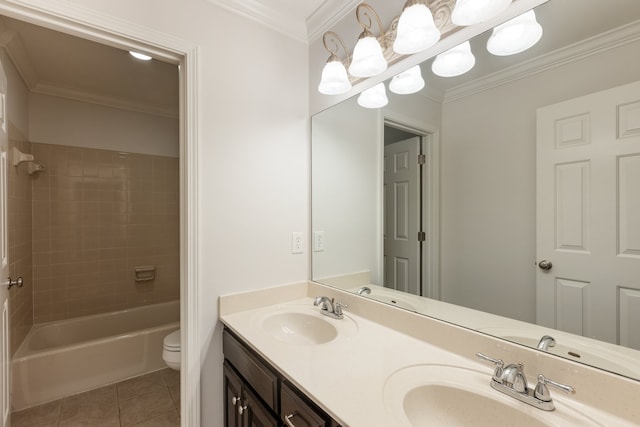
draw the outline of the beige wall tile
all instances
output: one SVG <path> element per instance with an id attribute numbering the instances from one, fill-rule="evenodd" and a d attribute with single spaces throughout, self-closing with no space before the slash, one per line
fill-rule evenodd
<path id="1" fill-rule="evenodd" d="M 37 323 L 166 301 L 179 298 L 179 230 L 178 159 L 172 158 L 33 143 L 33 150 L 51 163 L 46 178 L 33 184 L 33 221 L 26 229 L 32 234 L 33 247 L 24 249 L 26 253 L 34 254 L 34 287 L 40 294 L 37 304 L 33 304 L 32 315 Z M 157 279 L 151 282 L 135 283 L 134 268 L 141 265 L 157 265 Z"/>
<path id="2" fill-rule="evenodd" d="M 24 165 L 9 169 L 8 178 L 8 237 L 9 275 L 12 277 L 23 276 L 24 286 L 20 288 L 14 287 L 9 294 L 10 355 L 14 354 L 33 324 L 33 293 L 34 285 L 32 217 L 32 202 L 35 198 L 48 204 L 48 192 L 39 190 L 46 187 L 46 179 L 39 175 L 28 175 Z M 33 153 L 33 147 L 19 131 L 10 122 L 9 127 L 9 148 L 15 147 L 26 153 Z M 34 179 L 38 180 L 39 186 L 32 187 Z"/>

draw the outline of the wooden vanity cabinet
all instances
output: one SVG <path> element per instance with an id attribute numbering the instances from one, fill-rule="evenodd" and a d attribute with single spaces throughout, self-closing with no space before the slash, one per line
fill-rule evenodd
<path id="1" fill-rule="evenodd" d="M 279 427 L 278 421 L 254 394 L 244 381 L 225 363 L 224 368 L 225 398 L 225 427 Z"/>
<path id="2" fill-rule="evenodd" d="M 224 368 L 225 427 L 340 427 L 338 423 L 322 410 L 305 395 L 284 379 L 282 375 L 226 328 L 223 334 Z"/>
<path id="3" fill-rule="evenodd" d="M 291 385 L 283 381 L 281 389 L 281 419 L 286 427 L 336 427 L 339 425 L 325 413 L 317 407 Z"/>

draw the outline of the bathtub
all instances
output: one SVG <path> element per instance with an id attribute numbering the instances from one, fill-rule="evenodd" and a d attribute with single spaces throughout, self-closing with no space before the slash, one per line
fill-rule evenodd
<path id="1" fill-rule="evenodd" d="M 32 328 L 12 360 L 11 397 L 13 411 L 45 402 L 160 369 L 165 367 L 162 357 L 163 340 L 166 335 L 179 328 L 180 309 L 179 300 L 148 306 L 37 325 Z"/>

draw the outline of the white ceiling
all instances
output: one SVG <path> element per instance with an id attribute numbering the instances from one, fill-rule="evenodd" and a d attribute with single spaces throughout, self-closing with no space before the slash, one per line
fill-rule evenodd
<path id="1" fill-rule="evenodd" d="M 156 61 L 142 62 L 133 58 L 125 51 L 9 18 L 0 16 L 0 48 L 4 46 L 30 91 L 49 94 L 121 108 L 175 118 L 178 114 L 178 71 L 176 65 Z M 598 0 L 552 0 L 539 8 L 539 19 L 545 28 L 544 38 L 527 55 L 536 56 L 594 35 L 620 25 L 640 19 L 640 0 L 613 0 L 609 2 Z M 211 2 L 304 42 L 314 41 L 356 7 L 361 0 L 206 0 Z M 512 58 L 492 60 L 491 65 L 483 60 L 483 52 L 477 52 L 478 61 L 475 68 L 466 76 L 445 81 L 431 75 L 431 83 L 442 91 L 495 71 L 495 67 L 505 67 L 510 65 L 509 61 L 521 61 L 524 56 L 516 55 Z M 401 9 L 404 0 L 395 0 Z"/>

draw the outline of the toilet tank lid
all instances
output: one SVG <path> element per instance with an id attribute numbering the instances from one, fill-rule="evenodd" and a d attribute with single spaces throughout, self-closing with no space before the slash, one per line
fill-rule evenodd
<path id="1" fill-rule="evenodd" d="M 180 329 L 177 330 L 167 335 L 164 339 L 164 347 L 167 348 L 178 349 L 180 348 L 181 342 Z"/>

